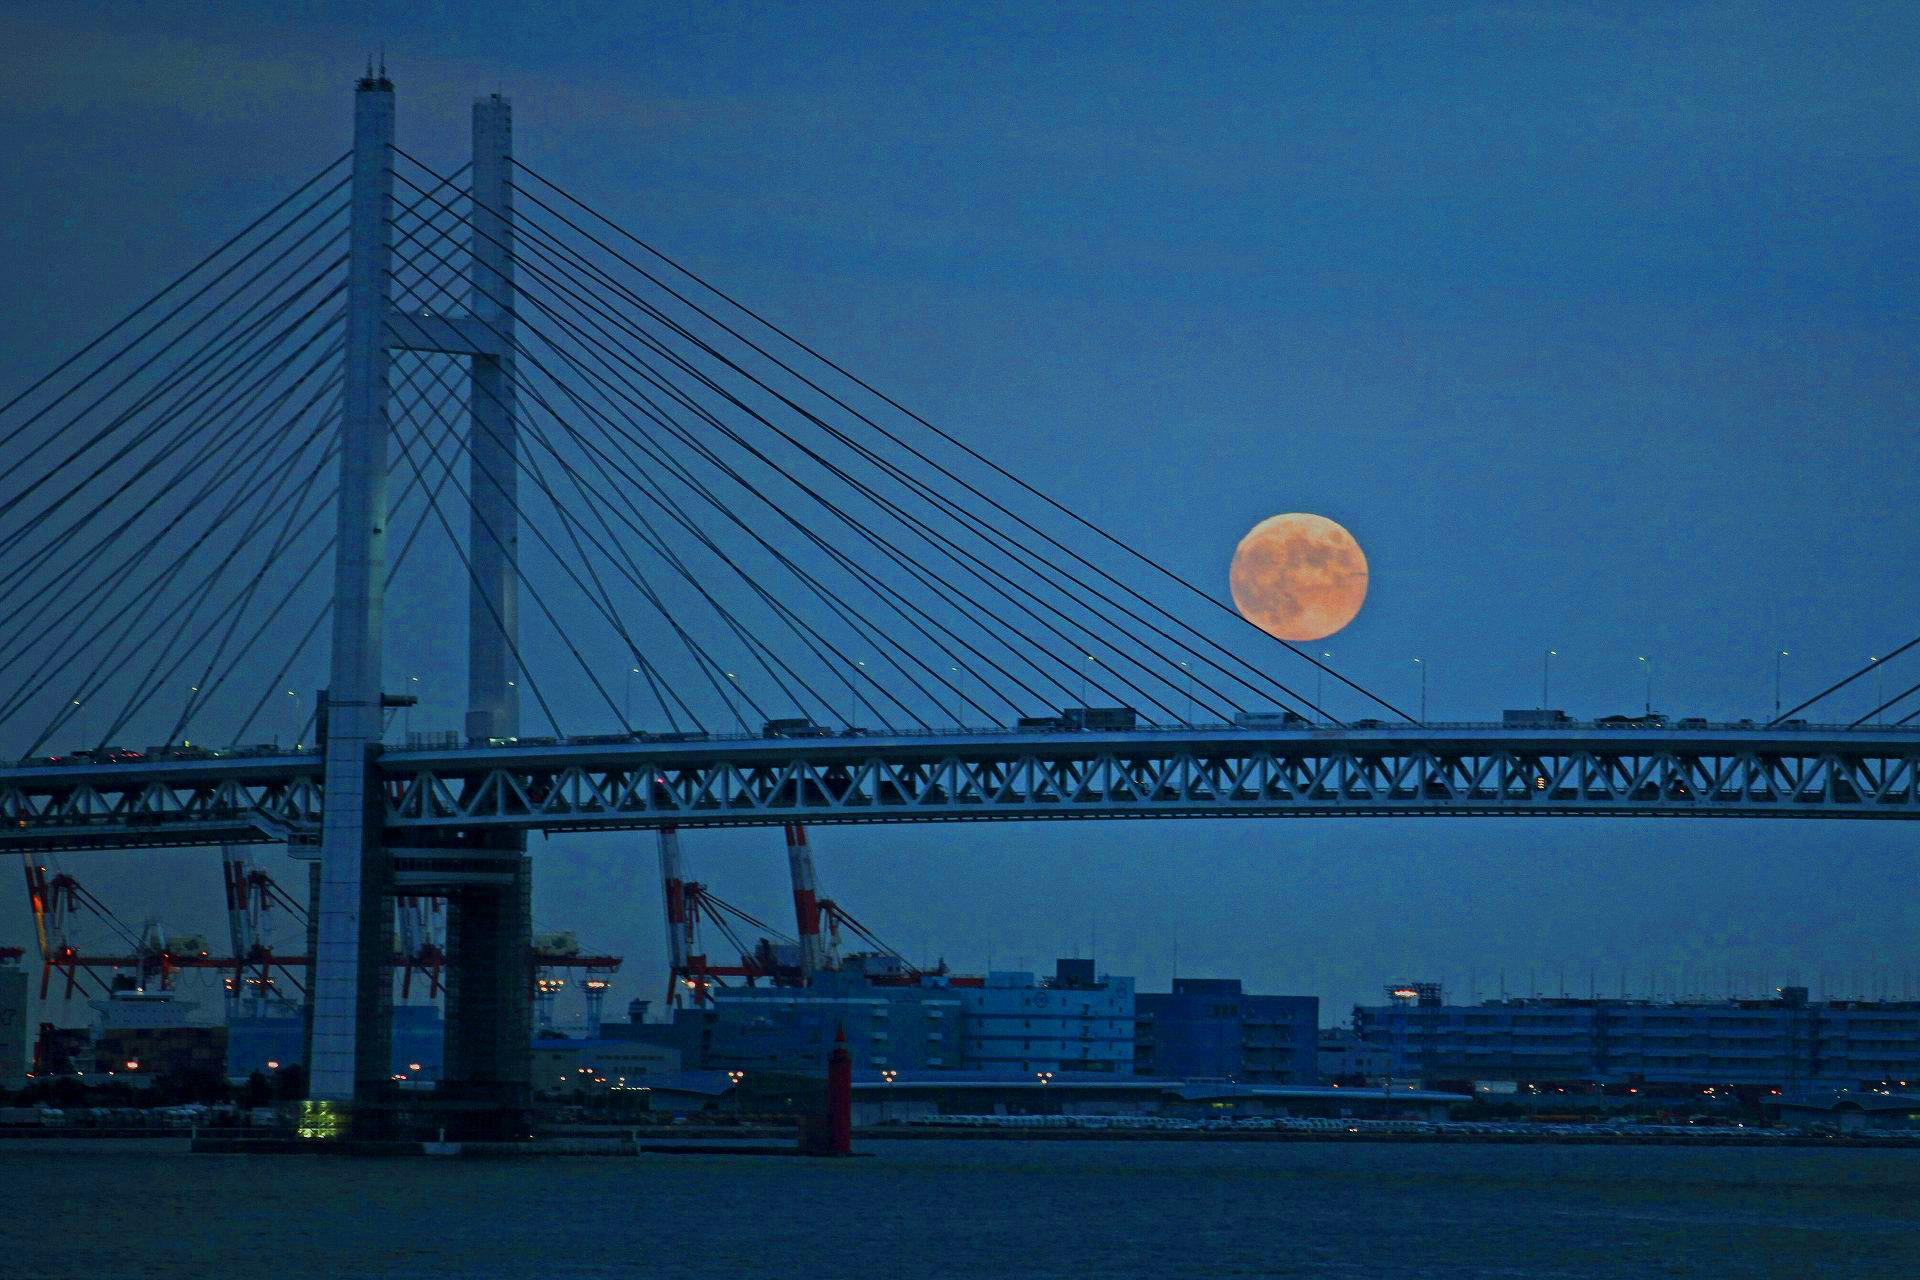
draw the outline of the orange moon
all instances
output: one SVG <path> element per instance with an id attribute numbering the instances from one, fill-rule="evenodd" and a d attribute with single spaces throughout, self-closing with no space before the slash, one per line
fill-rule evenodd
<path id="1" fill-rule="evenodd" d="M 1343 526 L 1325 517 L 1304 513 L 1274 515 L 1258 523 L 1238 542 L 1229 573 L 1231 593 L 1239 613 L 1274 636 L 1292 642 L 1316 641 L 1337 632 L 1352 622 L 1364 602 L 1368 585 L 1368 564 L 1359 544 Z"/>

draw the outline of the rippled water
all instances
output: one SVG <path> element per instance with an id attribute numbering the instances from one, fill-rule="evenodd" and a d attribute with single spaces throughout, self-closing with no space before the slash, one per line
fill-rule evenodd
<path id="1" fill-rule="evenodd" d="M 872 1158 L 847 1161 L 701 1156 L 505 1161 L 222 1156 L 0 1149 L 0 1276 L 309 1279 L 370 1277 L 853 1277 L 1520 1276 L 1570 1277 L 1913 1276 L 1920 1267 L 1920 1152 L 1340 1144 L 1021 1143 L 869 1142 Z"/>

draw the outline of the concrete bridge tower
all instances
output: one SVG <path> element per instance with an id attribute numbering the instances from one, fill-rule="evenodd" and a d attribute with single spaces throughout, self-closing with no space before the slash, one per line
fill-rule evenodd
<path id="1" fill-rule="evenodd" d="M 402 1103 L 390 1084 L 393 893 L 443 895 L 449 903 L 445 1070 L 436 1098 L 407 1110 L 445 1110 L 445 1128 L 473 1136 L 510 1136 L 522 1131 L 529 1102 L 528 1055 L 531 1031 L 530 866 L 522 834 L 463 832 L 433 845 L 393 847 L 384 842 L 384 807 L 375 772 L 387 702 L 382 690 L 389 364 L 395 350 L 466 359 L 469 369 L 469 741 L 518 737 L 517 423 L 513 349 L 511 105 L 497 94 L 474 103 L 468 311 L 463 317 L 402 313 L 391 305 L 395 91 L 381 68 L 356 86 L 343 417 L 331 676 L 326 715 L 325 804 L 316 892 L 307 1129 L 375 1137 L 390 1130 Z"/>

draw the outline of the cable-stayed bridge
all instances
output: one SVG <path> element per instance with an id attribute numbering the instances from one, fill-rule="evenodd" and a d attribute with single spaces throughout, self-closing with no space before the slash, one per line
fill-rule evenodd
<path id="1" fill-rule="evenodd" d="M 0 411 L 0 724 L 19 763 L 0 769 L 0 846 L 28 853 L 286 841 L 314 855 L 313 1099 L 387 1115 L 385 1020 L 394 890 L 449 897 L 448 1083 L 435 1102 L 504 1124 L 525 1104 L 527 833 L 785 823 L 1193 817 L 1422 815 L 1909 818 L 1920 815 L 1920 730 L 1892 717 L 1917 685 L 1850 725 L 1811 725 L 1799 714 L 1864 671 L 1765 724 L 1546 721 L 1530 727 L 1422 724 L 1305 652 L 1267 635 L 994 459 L 994 451 L 924 420 L 513 158 L 510 105 L 496 96 L 475 103 L 472 160 L 437 171 L 396 144 L 394 87 L 371 72 L 356 88 L 354 147 Z M 465 669 L 462 728 L 411 733 L 422 683 Z M 1319 705 L 1329 680 L 1372 712 L 1345 724 Z"/>

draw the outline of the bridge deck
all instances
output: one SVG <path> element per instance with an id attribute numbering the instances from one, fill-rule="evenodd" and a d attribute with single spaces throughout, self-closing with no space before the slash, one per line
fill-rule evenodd
<path id="1" fill-rule="evenodd" d="M 711 738 L 694 741 L 523 740 L 491 746 L 389 747 L 377 762 L 389 799 L 386 825 L 394 843 L 429 844 L 486 827 L 551 831 L 682 826 L 1143 817 L 1478 816 L 1803 817 L 1884 819 L 1920 817 L 1920 729 L 1829 726 L 1634 728 L 1433 725 L 1385 728 L 1175 726 L 1112 732 L 857 734 L 807 738 Z M 312 839 L 322 810 L 321 757 L 306 752 L 24 765 L 0 771 L 0 848 L 101 848 Z"/>

